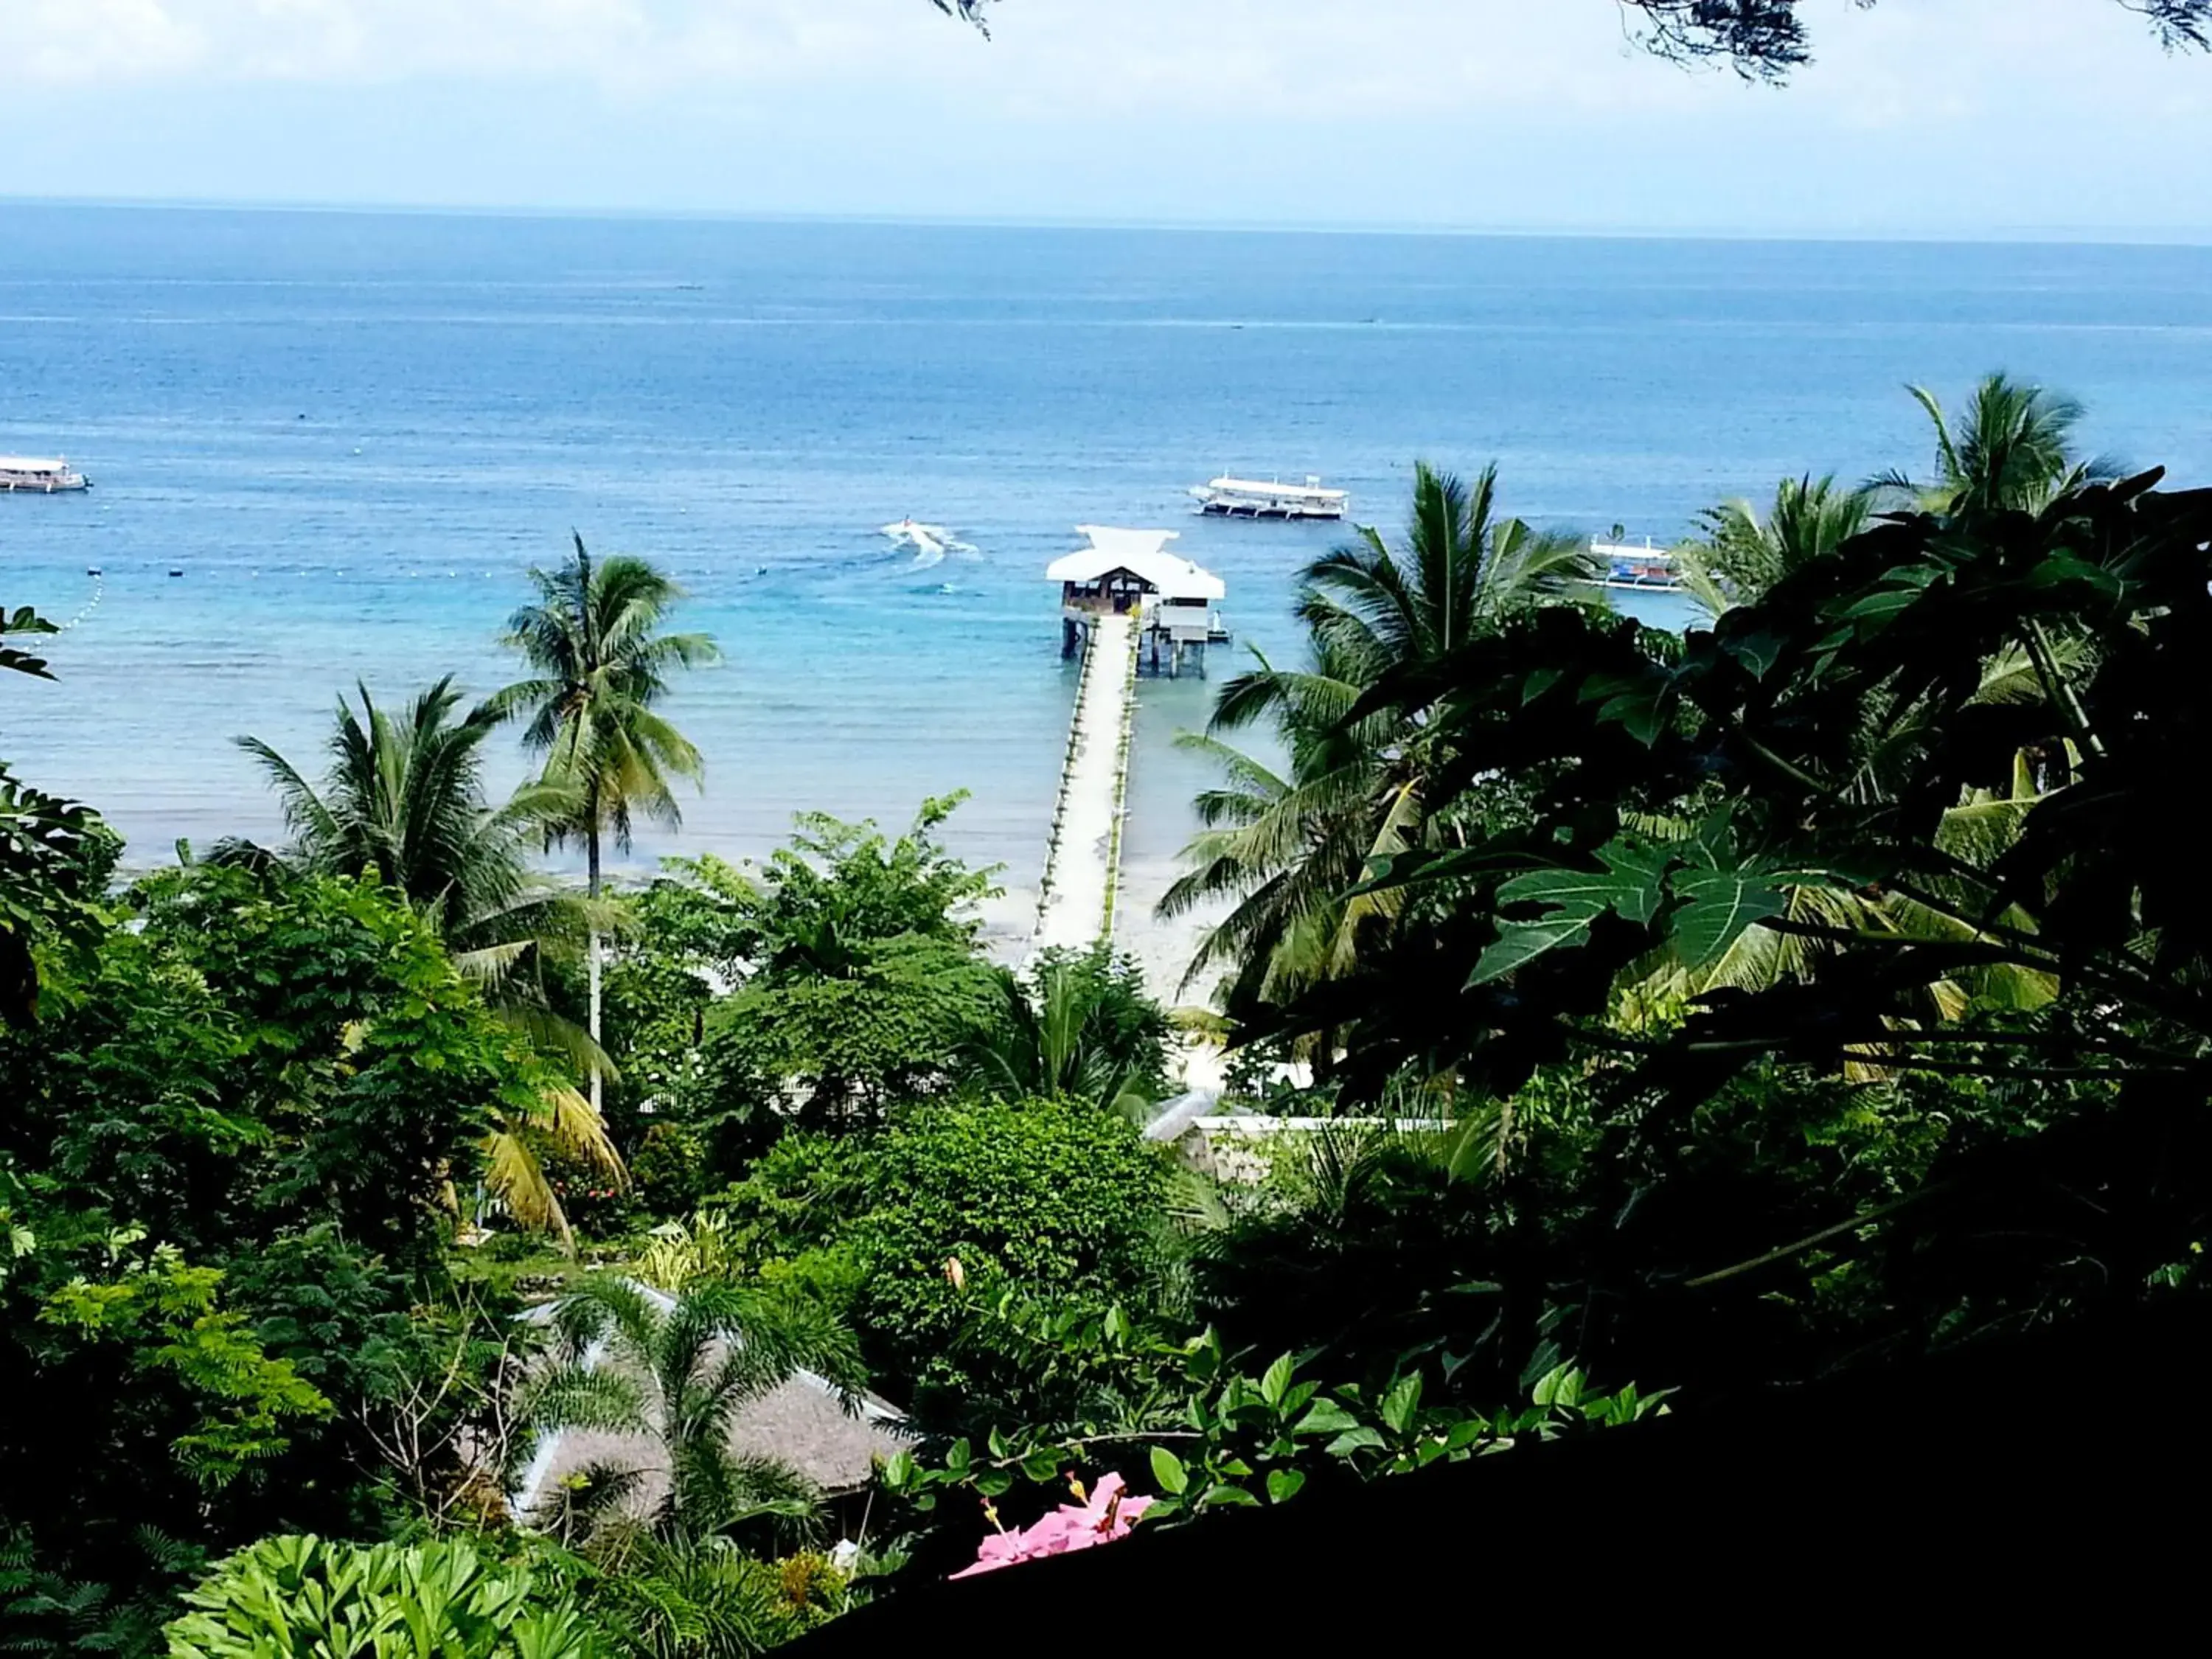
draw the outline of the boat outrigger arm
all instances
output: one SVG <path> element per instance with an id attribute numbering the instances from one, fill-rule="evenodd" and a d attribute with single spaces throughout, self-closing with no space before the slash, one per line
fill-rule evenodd
<path id="1" fill-rule="evenodd" d="M 1322 487 L 1319 477 L 1309 475 L 1304 484 L 1285 484 L 1277 480 L 1263 482 L 1223 476 L 1188 491 L 1199 503 L 1200 512 L 1219 516 L 1261 518 L 1341 520 L 1348 509 L 1348 491 Z"/>
<path id="2" fill-rule="evenodd" d="M 83 474 L 71 469 L 63 458 L 38 458 L 0 455 L 0 493 L 53 493 L 88 489 L 91 486 Z"/>

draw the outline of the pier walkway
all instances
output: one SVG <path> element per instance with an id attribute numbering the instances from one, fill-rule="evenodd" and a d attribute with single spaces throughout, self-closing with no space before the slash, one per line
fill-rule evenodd
<path id="1" fill-rule="evenodd" d="M 1119 868 L 1131 720 L 1133 710 L 1138 638 L 1134 619 L 1126 613 L 1097 616 L 1089 630 L 1044 872 L 1032 953 L 1055 947 L 1086 948 L 1111 933 Z"/>

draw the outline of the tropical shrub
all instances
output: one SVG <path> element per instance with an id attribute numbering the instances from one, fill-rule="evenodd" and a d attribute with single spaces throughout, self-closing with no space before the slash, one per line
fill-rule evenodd
<path id="1" fill-rule="evenodd" d="M 608 1042 L 624 1072 L 625 1127 L 639 1134 L 650 1121 L 682 1121 L 702 1137 L 707 1167 L 726 1182 L 770 1145 L 796 1108 L 800 1122 L 825 1128 L 873 1124 L 891 1104 L 940 1089 L 965 1042 L 1000 1009 L 998 980 L 979 955 L 973 902 L 992 893 L 992 877 L 945 853 L 934 833 L 962 798 L 926 802 L 910 830 L 897 837 L 818 814 L 801 816 L 792 842 L 757 869 L 738 869 L 714 858 L 667 860 L 662 876 L 629 902 L 629 935 L 608 977 Z"/>
<path id="2" fill-rule="evenodd" d="M 1020 1398 L 1028 1385 L 987 1352 L 988 1335 L 971 1318 L 985 1287 L 1012 1281 L 1035 1293 L 1102 1308 L 1118 1300 L 1147 1306 L 1161 1294 L 1171 1263 L 1164 1239 L 1170 1176 L 1163 1153 L 1144 1143 L 1127 1120 L 1093 1102 L 1054 1098 L 1010 1103 L 962 1101 L 910 1108 L 878 1134 L 838 1142 L 820 1135 L 787 1135 L 746 1180 L 716 1201 L 762 1255 L 851 1287 L 853 1316 L 882 1385 L 908 1395 L 915 1411 L 932 1420 L 974 1412 L 993 1395 Z"/>
<path id="3" fill-rule="evenodd" d="M 489 1559 L 465 1538 L 441 1539 L 415 1546 L 349 1544 L 307 1534 L 270 1537 L 224 1560 L 185 1597 L 190 1611 L 168 1628 L 171 1659 L 316 1659 L 373 1654 L 382 1659 L 600 1659 L 615 1652 L 579 1610 L 574 1595 L 541 1572 Z"/>
<path id="4" fill-rule="evenodd" d="M 989 1313 L 1041 1370 L 1070 1365 L 1094 1377 L 1094 1399 L 1110 1411 L 993 1428 L 978 1443 L 963 1437 L 893 1459 L 883 1470 L 883 1486 L 928 1516 L 953 1504 L 949 1525 L 965 1534 L 975 1514 L 994 1529 L 982 1536 L 979 1566 L 1022 1551 L 1022 1541 L 1005 1542 L 1000 1503 L 1033 1510 L 1036 1488 L 1065 1486 L 1085 1504 L 1085 1476 L 1141 1449 L 1156 1498 L 1140 1500 L 1159 1524 L 1215 1509 L 1288 1502 L 1314 1478 L 1370 1480 L 1510 1449 L 1514 1444 L 1624 1425 L 1666 1410 L 1666 1392 L 1601 1391 L 1552 1343 L 1540 1349 L 1519 1379 L 1522 1402 L 1487 1412 L 1433 1399 L 1427 1367 L 1411 1362 L 1372 1388 L 1302 1377 L 1299 1357 L 1285 1352 L 1256 1375 L 1238 1364 L 1212 1329 L 1183 1340 L 1160 1336 L 1115 1307 L 1099 1317 L 1030 1302 L 1010 1291 Z M 1047 1514 L 1046 1539 L 1062 1533 L 1071 1515 L 1065 1506 Z M 1098 1496 L 1114 1480 L 1111 1474 L 1097 1475 Z"/>
<path id="5" fill-rule="evenodd" d="M 1067 1094 L 1115 1106 L 1158 1099 L 1168 1088 L 1170 1021 L 1147 993 L 1141 965 L 1132 957 L 1113 955 L 1103 945 L 1081 953 L 1056 949 L 1042 952 L 1024 975 L 1002 969 L 999 977 L 997 1006 L 963 1044 L 957 1062 L 963 1083 L 1002 1099 Z"/>

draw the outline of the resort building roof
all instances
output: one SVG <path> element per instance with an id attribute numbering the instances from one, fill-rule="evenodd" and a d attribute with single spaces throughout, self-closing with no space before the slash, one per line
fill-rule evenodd
<path id="1" fill-rule="evenodd" d="M 915 1443 L 900 1411 L 872 1393 L 863 1393 L 849 1413 L 830 1382 L 803 1369 L 782 1384 L 739 1407 L 726 1429 L 729 1449 L 739 1457 L 768 1458 L 786 1464 L 829 1495 L 856 1491 L 872 1477 L 875 1459 L 890 1457 Z M 573 1478 L 594 1468 L 611 1467 L 636 1473 L 641 1483 L 631 1501 L 647 1506 L 665 1491 L 667 1478 L 659 1447 L 648 1437 L 574 1428 L 545 1435 L 511 1498 L 517 1512 L 526 1516 L 540 1509 Z M 676 1306 L 674 1297 L 633 1281 L 633 1286 L 664 1316 Z M 550 1324 L 556 1312 L 550 1302 L 526 1310 L 518 1319 L 536 1325 Z M 615 1362 L 597 1347 L 584 1359 L 586 1370 Z M 724 1346 L 719 1340 L 709 1349 L 709 1364 L 720 1360 Z"/>
<path id="2" fill-rule="evenodd" d="M 1167 551 L 1164 544 L 1176 538 L 1176 532 L 1078 526 L 1091 545 L 1052 562 L 1046 574 L 1048 580 L 1088 585 L 1117 571 L 1123 571 L 1170 600 L 1218 600 L 1225 597 L 1225 583 L 1186 558 Z"/>

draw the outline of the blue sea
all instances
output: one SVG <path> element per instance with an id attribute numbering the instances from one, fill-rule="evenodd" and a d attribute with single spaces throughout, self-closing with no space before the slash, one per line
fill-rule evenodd
<path id="1" fill-rule="evenodd" d="M 336 697 L 359 678 L 391 702 L 449 671 L 478 693 L 513 675 L 496 636 L 532 565 L 562 558 L 572 528 L 599 551 L 649 555 L 690 591 L 686 622 L 717 636 L 726 663 L 684 679 L 669 711 L 705 752 L 708 777 L 678 836 L 654 830 L 637 849 L 760 854 L 806 808 L 902 822 L 924 795 L 970 789 L 953 841 L 1022 884 L 1036 878 L 1073 682 L 1042 570 L 1086 523 L 1175 528 L 1182 550 L 1224 577 L 1237 647 L 1214 653 L 1216 681 L 1249 649 L 1292 653 L 1291 578 L 1340 529 L 1198 520 L 1183 491 L 1218 472 L 1324 477 L 1352 491 L 1356 518 L 1394 528 L 1416 457 L 1466 471 L 1498 460 L 1508 510 L 1543 524 L 1672 539 L 1707 505 L 1798 473 L 1925 467 L 1929 443 L 1905 381 L 1958 395 L 2000 367 L 2085 398 L 2088 447 L 2212 479 L 2212 250 L 2085 246 L 1796 244 L 240 211 L 0 204 L 0 451 L 68 454 L 96 483 L 84 496 L 0 498 L 0 602 L 79 621 L 51 650 L 59 684 L 0 686 L 0 750 L 28 780 L 97 803 L 149 863 L 184 839 L 277 833 L 271 800 L 233 736 L 253 732 L 313 766 Z M 1210 688 L 1190 680 L 1142 686 L 1129 856 L 1165 860 L 1191 830 L 1188 799 L 1206 775 L 1171 738 L 1205 720 Z M 878 533 L 908 515 L 973 545 L 933 562 Z"/>

